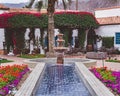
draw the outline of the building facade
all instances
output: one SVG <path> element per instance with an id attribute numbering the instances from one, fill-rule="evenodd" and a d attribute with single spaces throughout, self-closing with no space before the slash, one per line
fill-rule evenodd
<path id="1" fill-rule="evenodd" d="M 120 6 L 114 6 L 116 7 L 104 8 L 96 9 L 95 12 L 95 16 L 100 25 L 100 27 L 95 30 L 97 35 L 99 35 L 103 37 L 114 37 L 114 47 L 118 48 L 120 51 L 120 34 L 119 36 L 120 32 Z M 98 47 L 99 49 L 102 45 L 102 42 L 98 43 Z"/>

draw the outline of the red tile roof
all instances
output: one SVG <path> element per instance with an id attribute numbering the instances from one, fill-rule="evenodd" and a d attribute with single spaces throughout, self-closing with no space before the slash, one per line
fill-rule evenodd
<path id="1" fill-rule="evenodd" d="M 5 10 L 9 10 L 9 8 L 1 4 L 0 5 L 0 9 Z"/>
<path id="2" fill-rule="evenodd" d="M 112 7 L 100 8 L 95 9 L 95 11 L 104 10 L 115 9 L 120 8 L 120 6 L 112 6 Z"/>
<path id="3" fill-rule="evenodd" d="M 120 24 L 120 16 L 116 16 L 112 17 L 109 17 L 97 18 L 97 22 L 98 21 L 100 25 L 107 25 L 116 24 Z"/>
<path id="4" fill-rule="evenodd" d="M 9 12 L 29 12 L 34 13 L 38 13 L 38 11 L 34 9 L 24 8 L 10 8 Z M 41 12 L 42 13 L 47 13 L 47 10 L 46 9 L 42 9 Z"/>

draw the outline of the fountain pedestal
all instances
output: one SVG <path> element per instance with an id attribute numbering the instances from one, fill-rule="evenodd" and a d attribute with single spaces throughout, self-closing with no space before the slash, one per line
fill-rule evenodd
<path id="1" fill-rule="evenodd" d="M 64 64 L 64 53 L 68 48 L 62 46 L 64 46 L 64 42 L 65 42 L 63 39 L 63 34 L 60 33 L 57 35 L 58 37 L 57 41 L 56 39 L 57 43 L 57 47 L 54 47 L 55 52 L 56 50 L 57 60 L 57 64 Z"/>

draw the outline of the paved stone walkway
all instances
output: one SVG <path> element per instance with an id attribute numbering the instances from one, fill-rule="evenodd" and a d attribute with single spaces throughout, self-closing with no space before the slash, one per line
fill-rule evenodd
<path id="1" fill-rule="evenodd" d="M 0 65 L 6 65 L 11 64 L 9 65 L 16 64 L 23 64 L 23 62 L 25 59 L 24 58 L 20 58 L 15 56 L 1 55 L 0 54 L 0 58 L 3 58 L 14 61 L 14 62 L 3 63 Z"/>
<path id="2" fill-rule="evenodd" d="M 102 60 L 97 60 L 97 64 L 96 67 L 102 67 L 103 65 L 108 67 L 109 69 L 114 70 L 120 71 L 120 63 L 107 62 L 106 63 L 104 59 L 104 61 Z M 14 56 L 0 55 L 0 58 L 4 58 L 9 60 L 13 60 L 15 62 L 3 63 L 0 65 L 6 65 L 11 64 L 9 65 L 16 64 L 23 64 L 23 62 L 25 59 Z M 67 59 L 68 57 L 71 58 L 86 58 L 85 55 L 81 55 L 83 56 L 66 56 Z M 117 55 L 116 57 L 119 61 L 120 59 L 120 55 Z"/>

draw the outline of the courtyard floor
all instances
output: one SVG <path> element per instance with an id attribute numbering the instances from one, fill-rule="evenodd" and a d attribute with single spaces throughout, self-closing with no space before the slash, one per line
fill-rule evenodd
<path id="1" fill-rule="evenodd" d="M 109 62 L 105 62 L 105 59 L 104 61 L 102 60 L 96 60 L 97 62 L 96 67 L 102 67 L 103 65 L 109 68 L 110 69 L 118 71 L 120 71 L 120 63 Z M 17 64 L 25 64 L 22 62 L 26 59 L 22 58 L 21 58 L 14 56 L 0 55 L 0 58 L 4 58 L 9 60 L 13 60 L 14 62 L 3 63 L 0 65 L 7 65 L 10 64 L 8 65 Z M 86 58 L 86 56 L 85 55 L 82 55 L 78 56 L 68 56 L 65 58 Z M 116 59 L 120 60 L 120 55 L 116 55 L 115 58 L 118 58 Z"/>
<path id="2" fill-rule="evenodd" d="M 104 63 L 104 66 L 108 67 L 108 68 L 113 70 L 120 71 L 120 63 L 106 62 L 105 63 L 105 59 L 103 63 L 103 60 L 96 60 L 97 62 L 96 67 L 102 67 Z M 17 57 L 15 56 L 14 56 L 0 55 L 0 58 L 4 58 L 9 60 L 13 60 L 15 62 L 3 63 L 0 65 L 7 65 L 20 64 L 24 64 L 24 60 L 25 60 L 27 59 Z M 71 56 L 66 56 L 66 58 L 84 58 L 85 60 L 86 56 L 85 54 L 83 55 L 77 56 L 69 55 Z M 116 55 L 115 58 L 118 58 L 116 59 L 120 60 L 120 55 Z M 37 64 L 40 65 L 42 64 Z M 117 96 L 116 94 L 115 96 Z M 40 68 L 40 67 L 39 66 L 39 68 Z M 21 82 L 21 84 L 22 84 L 22 83 Z M 29 85 L 29 84 L 28 83 L 28 85 Z M 22 92 L 23 92 L 23 91 L 22 90 Z M 21 95 L 20 94 L 20 96 L 21 96 Z M 105 96 L 106 96 L 106 95 L 105 94 Z"/>

